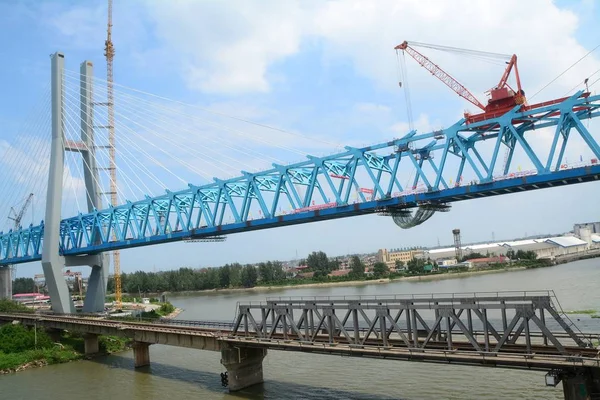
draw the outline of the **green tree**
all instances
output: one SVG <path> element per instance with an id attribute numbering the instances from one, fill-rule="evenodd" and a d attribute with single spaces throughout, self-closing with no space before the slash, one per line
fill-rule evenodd
<path id="1" fill-rule="evenodd" d="M 378 262 L 374 264 L 373 269 L 374 277 L 376 278 L 380 278 L 388 275 L 388 268 L 386 264 L 382 262 Z"/>
<path id="2" fill-rule="evenodd" d="M 268 284 L 273 282 L 273 271 L 274 271 L 272 263 L 270 261 L 268 262 L 263 262 L 259 263 L 259 275 L 261 282 Z"/>
<path id="3" fill-rule="evenodd" d="M 229 288 L 230 284 L 230 276 L 231 268 L 229 264 L 227 264 L 224 266 L 219 268 L 219 287 L 222 288 Z"/>
<path id="4" fill-rule="evenodd" d="M 36 288 L 34 280 L 31 278 L 16 278 L 13 282 L 13 292 L 14 294 L 25 293 L 32 293 L 36 292 Z"/>
<path id="5" fill-rule="evenodd" d="M 528 251 L 518 250 L 516 253 L 515 257 L 518 259 L 523 260 L 531 260 L 533 261 L 537 259 L 537 254 L 533 251 Z"/>
<path id="6" fill-rule="evenodd" d="M 5 324 L 0 329 L 0 353 L 17 353 L 36 348 L 36 342 L 37 344 L 37 348 L 51 348 L 53 343 L 43 329 L 38 328 L 36 333 L 33 328 L 29 328 L 22 325 Z"/>
<path id="7" fill-rule="evenodd" d="M 306 264 L 314 273 L 314 277 L 317 278 L 325 276 L 331 272 L 332 268 L 332 264 L 327 257 L 326 253 L 320 251 L 318 252 L 313 252 L 307 257 Z"/>
<path id="8" fill-rule="evenodd" d="M 476 252 L 472 252 L 464 256 L 463 257 L 462 261 L 466 261 L 472 259 L 482 258 L 486 258 L 486 256 L 480 253 Z"/>
<path id="9" fill-rule="evenodd" d="M 258 273 L 255 267 L 251 265 L 246 265 L 243 269 L 241 275 L 241 279 L 243 287 L 250 288 L 255 286 L 258 279 Z"/>
<path id="10" fill-rule="evenodd" d="M 395 263 L 395 267 L 397 271 L 402 270 L 404 267 L 404 262 L 400 260 L 396 260 Z"/>
<path id="11" fill-rule="evenodd" d="M 423 260 L 418 258 L 414 258 L 409 261 L 406 263 L 409 272 L 412 274 L 418 273 L 422 273 L 423 272 L 423 268 L 425 264 L 425 260 Z"/>
<path id="12" fill-rule="evenodd" d="M 231 266 L 230 277 L 230 283 L 232 287 L 241 287 L 242 285 L 241 276 L 241 272 L 243 268 L 241 264 L 237 263 L 233 263 Z"/>
<path id="13" fill-rule="evenodd" d="M 350 265 L 351 271 L 349 275 L 350 275 L 352 279 L 360 279 L 364 277 L 365 265 L 360 259 L 358 256 L 352 256 L 352 257 L 350 261 Z"/>
<path id="14" fill-rule="evenodd" d="M 273 261 L 272 265 L 273 267 L 273 281 L 276 282 L 280 282 L 284 280 L 285 280 L 286 276 L 284 269 L 283 263 L 279 261 Z"/>

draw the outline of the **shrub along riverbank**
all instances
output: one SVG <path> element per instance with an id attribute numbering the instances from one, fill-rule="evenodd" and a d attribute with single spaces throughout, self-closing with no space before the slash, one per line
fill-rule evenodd
<path id="1" fill-rule="evenodd" d="M 58 341 L 53 341 L 43 328 L 36 329 L 18 324 L 6 324 L 0 327 L 0 373 L 8 373 L 20 371 L 29 368 L 78 360 L 86 357 L 84 353 L 84 340 L 81 334 L 70 332 L 62 332 Z M 100 354 L 107 354 L 125 350 L 128 346 L 127 340 L 119 337 L 101 336 L 99 340 Z M 2 300 L 0 304 L 0 312 L 31 312 L 31 310 L 12 301 Z"/>

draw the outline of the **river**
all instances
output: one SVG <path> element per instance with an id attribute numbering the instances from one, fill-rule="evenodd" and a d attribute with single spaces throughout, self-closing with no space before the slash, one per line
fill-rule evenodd
<path id="1" fill-rule="evenodd" d="M 151 349 L 151 366 L 134 371 L 131 352 L 99 358 L 92 361 L 82 361 L 29 370 L 15 374 L 0 376 L 0 399 L 12 400 L 55 399 L 68 400 L 73 399 L 132 400 L 173 399 L 315 399 L 495 399 L 562 399 L 562 387 L 550 388 L 544 386 L 544 373 L 528 371 L 354 358 L 275 351 L 270 351 L 264 361 L 265 383 L 231 395 L 221 386 L 219 373 L 223 372 L 219 353 L 155 345 Z M 280 289 L 269 291 L 242 291 L 218 294 L 213 293 L 169 298 L 173 304 L 185 310 L 178 318 L 190 319 L 230 320 L 234 316 L 236 301 L 262 301 L 267 296 L 316 296 L 433 293 L 515 290 L 554 290 L 564 310 L 600 309 L 600 259 L 592 259 L 546 268 L 459 277 L 452 279 L 425 281 L 405 281 L 368 285 Z M 600 319 L 593 319 L 588 315 L 572 315 L 582 331 L 600 332 Z"/>

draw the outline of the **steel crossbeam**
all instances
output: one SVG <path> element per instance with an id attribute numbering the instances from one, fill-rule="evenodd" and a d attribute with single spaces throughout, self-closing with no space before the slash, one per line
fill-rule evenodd
<path id="1" fill-rule="evenodd" d="M 240 177 L 226 180 L 214 179 L 213 183 L 198 186 L 190 184 L 187 189 L 141 200 L 63 219 L 60 225 L 59 253 L 63 255 L 85 255 L 120 249 L 290 225 L 378 212 L 385 208 L 406 209 L 427 204 L 445 204 L 463 200 L 597 180 L 600 176 L 600 145 L 581 121 L 599 116 L 600 97 L 580 92 L 558 103 L 519 112 L 519 107 L 496 118 L 470 123 L 463 119 L 448 128 L 423 134 L 412 131 L 401 138 L 361 148 L 347 147 L 343 153 L 322 157 L 309 156 L 306 161 L 288 165 L 273 164 L 273 168 L 259 173 L 242 172 Z M 45 228 L 43 224 L 0 234 L 0 266 L 39 260 Z M 568 166 L 563 162 L 567 141 L 578 133 L 593 158 L 587 165 Z M 535 153 L 530 142 L 536 130 L 554 127 L 550 151 L 546 154 Z M 513 157 L 515 150 L 520 148 L 534 170 L 515 172 Z M 504 148 L 509 151 L 503 175 L 496 175 L 499 152 Z M 411 187 L 403 187 L 399 177 L 415 170 Z M 491 157 L 482 150 L 485 142 L 494 143 Z"/>
<path id="2" fill-rule="evenodd" d="M 427 298 L 341 299 L 300 299 L 288 298 L 269 300 L 263 303 L 238 305 L 237 315 L 231 333 L 234 338 L 240 336 L 264 340 L 283 339 L 313 344 L 326 343 L 331 345 L 344 344 L 352 346 L 401 347 L 415 350 L 436 349 L 471 351 L 478 353 L 521 352 L 532 354 L 539 350 L 562 355 L 577 353 L 577 349 L 591 347 L 591 342 L 582 335 L 575 332 L 571 322 L 555 305 L 553 292 L 531 293 L 503 293 L 493 296 L 488 294 L 460 297 L 431 296 Z"/>

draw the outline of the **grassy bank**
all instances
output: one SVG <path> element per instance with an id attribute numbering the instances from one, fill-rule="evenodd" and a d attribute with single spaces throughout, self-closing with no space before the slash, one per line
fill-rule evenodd
<path id="1" fill-rule="evenodd" d="M 84 339 L 80 334 L 69 332 L 61 332 L 60 337 L 51 338 L 45 330 L 41 328 L 36 329 L 18 324 L 6 324 L 0 327 L 0 373 L 11 373 L 34 367 L 68 362 L 85 358 L 84 351 Z M 100 354 L 107 354 L 122 351 L 128 347 L 127 339 L 108 336 L 99 336 L 99 342 Z M 32 312 L 25 307 L 9 301 L 0 301 L 0 312 Z"/>

